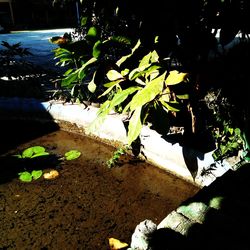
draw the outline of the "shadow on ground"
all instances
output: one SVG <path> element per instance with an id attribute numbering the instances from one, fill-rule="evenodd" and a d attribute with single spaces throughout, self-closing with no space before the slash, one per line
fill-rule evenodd
<path id="1" fill-rule="evenodd" d="M 178 225 L 174 228 L 162 228 L 155 231 L 152 236 L 151 243 L 152 248 L 156 250 L 191 249 L 221 249 L 244 250 L 250 249 L 249 227 L 250 221 L 250 164 L 246 164 L 236 171 L 228 171 L 226 174 L 219 178 L 209 186 L 204 188 L 193 197 L 182 204 L 182 208 L 178 210 L 179 214 L 185 218 L 185 222 L 181 230 L 177 231 Z M 190 209 L 193 204 L 199 204 L 199 209 L 195 210 Z"/>

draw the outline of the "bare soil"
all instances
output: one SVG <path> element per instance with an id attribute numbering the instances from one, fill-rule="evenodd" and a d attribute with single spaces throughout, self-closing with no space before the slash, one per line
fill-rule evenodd
<path id="1" fill-rule="evenodd" d="M 199 188 L 181 179 L 155 167 L 127 156 L 122 158 L 119 166 L 109 169 L 105 163 L 112 155 L 115 149 L 111 146 L 81 135 L 59 129 L 55 126 L 52 128 L 44 124 L 40 125 L 20 122 L 5 123 L 1 120 L 2 128 L 0 133 L 2 141 L 0 148 L 0 231 L 0 249 L 60 249 L 109 250 L 108 238 L 113 237 L 129 244 L 134 230 L 137 224 L 146 219 L 150 219 L 157 224 L 169 213 L 184 201 L 198 192 Z M 28 147 L 36 145 L 44 146 L 53 156 L 61 156 L 66 152 L 72 149 L 78 149 L 82 154 L 78 159 L 61 163 L 52 159 L 33 163 L 34 168 L 40 168 L 44 170 L 55 169 L 59 172 L 59 177 L 52 180 L 39 179 L 28 183 L 21 182 L 18 178 L 18 172 L 25 168 L 22 164 L 18 165 L 18 161 L 13 161 L 11 155 L 19 152 Z"/>

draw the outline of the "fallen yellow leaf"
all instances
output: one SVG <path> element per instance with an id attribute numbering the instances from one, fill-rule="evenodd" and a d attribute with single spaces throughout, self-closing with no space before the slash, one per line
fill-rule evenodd
<path id="1" fill-rule="evenodd" d="M 110 250 L 117 250 L 122 249 L 129 246 L 127 245 L 129 244 L 120 241 L 120 240 L 113 238 L 109 238 L 109 242 Z"/>
<path id="2" fill-rule="evenodd" d="M 44 173 L 43 177 L 44 175 L 44 179 L 54 179 L 59 176 L 59 172 L 56 170 L 52 170 L 47 173 Z"/>

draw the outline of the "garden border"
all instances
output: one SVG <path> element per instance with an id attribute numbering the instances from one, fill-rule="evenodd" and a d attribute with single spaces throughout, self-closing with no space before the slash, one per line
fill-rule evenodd
<path id="1" fill-rule="evenodd" d="M 2 119 L 11 115 L 15 118 L 28 119 L 53 119 L 55 122 L 64 121 L 74 124 L 83 129 L 85 134 L 91 136 L 107 141 L 115 146 L 126 144 L 127 140 L 125 127 L 123 122 L 126 116 L 115 113 L 109 114 L 100 128 L 91 134 L 86 131 L 88 127 L 97 116 L 98 108 L 91 105 L 64 103 L 56 101 L 52 101 L 42 102 L 36 99 L 30 98 L 0 98 L 0 114 Z M 184 150 L 178 143 L 172 144 L 163 139 L 160 134 L 144 125 L 140 137 L 142 145 L 141 149 L 148 162 L 162 169 L 201 187 L 210 185 L 216 178 L 221 176 L 231 168 L 230 164 L 225 161 L 220 164 L 213 161 L 212 152 L 204 154 L 195 150 L 188 148 Z M 210 170 L 206 174 L 202 173 L 204 169 L 208 169 L 212 164 L 216 164 L 216 167 Z M 196 169 L 192 170 L 186 164 L 196 164 Z"/>

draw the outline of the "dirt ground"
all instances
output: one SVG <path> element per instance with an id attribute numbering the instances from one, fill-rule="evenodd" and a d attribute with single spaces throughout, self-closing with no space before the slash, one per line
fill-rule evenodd
<path id="1" fill-rule="evenodd" d="M 89 138 L 61 130 L 57 130 L 35 136 L 32 131 L 38 130 L 38 125 L 34 125 L 32 130 L 26 125 L 12 123 L 12 125 L 5 124 L 0 134 L 2 139 L 0 162 L 1 173 L 0 178 L 0 249 L 33 249 L 58 249 L 109 250 L 108 238 L 113 237 L 129 244 L 134 230 L 137 224 L 146 219 L 150 219 L 157 224 L 183 201 L 192 196 L 199 190 L 197 187 L 146 163 L 136 161 L 129 157 L 124 157 L 119 166 L 111 169 L 106 166 L 106 162 L 112 155 L 114 148 Z M 51 155 L 60 156 L 72 149 L 78 149 L 82 154 L 78 159 L 61 163 L 55 160 L 47 160 L 33 163 L 36 169 L 40 168 L 44 170 L 55 169 L 59 172 L 59 177 L 53 180 L 46 180 L 42 178 L 28 183 L 21 182 L 18 178 L 18 172 L 25 167 L 10 159 L 11 154 L 17 153 L 26 148 L 35 145 L 44 146 Z M 4 147 L 9 150 L 4 151 Z"/>

